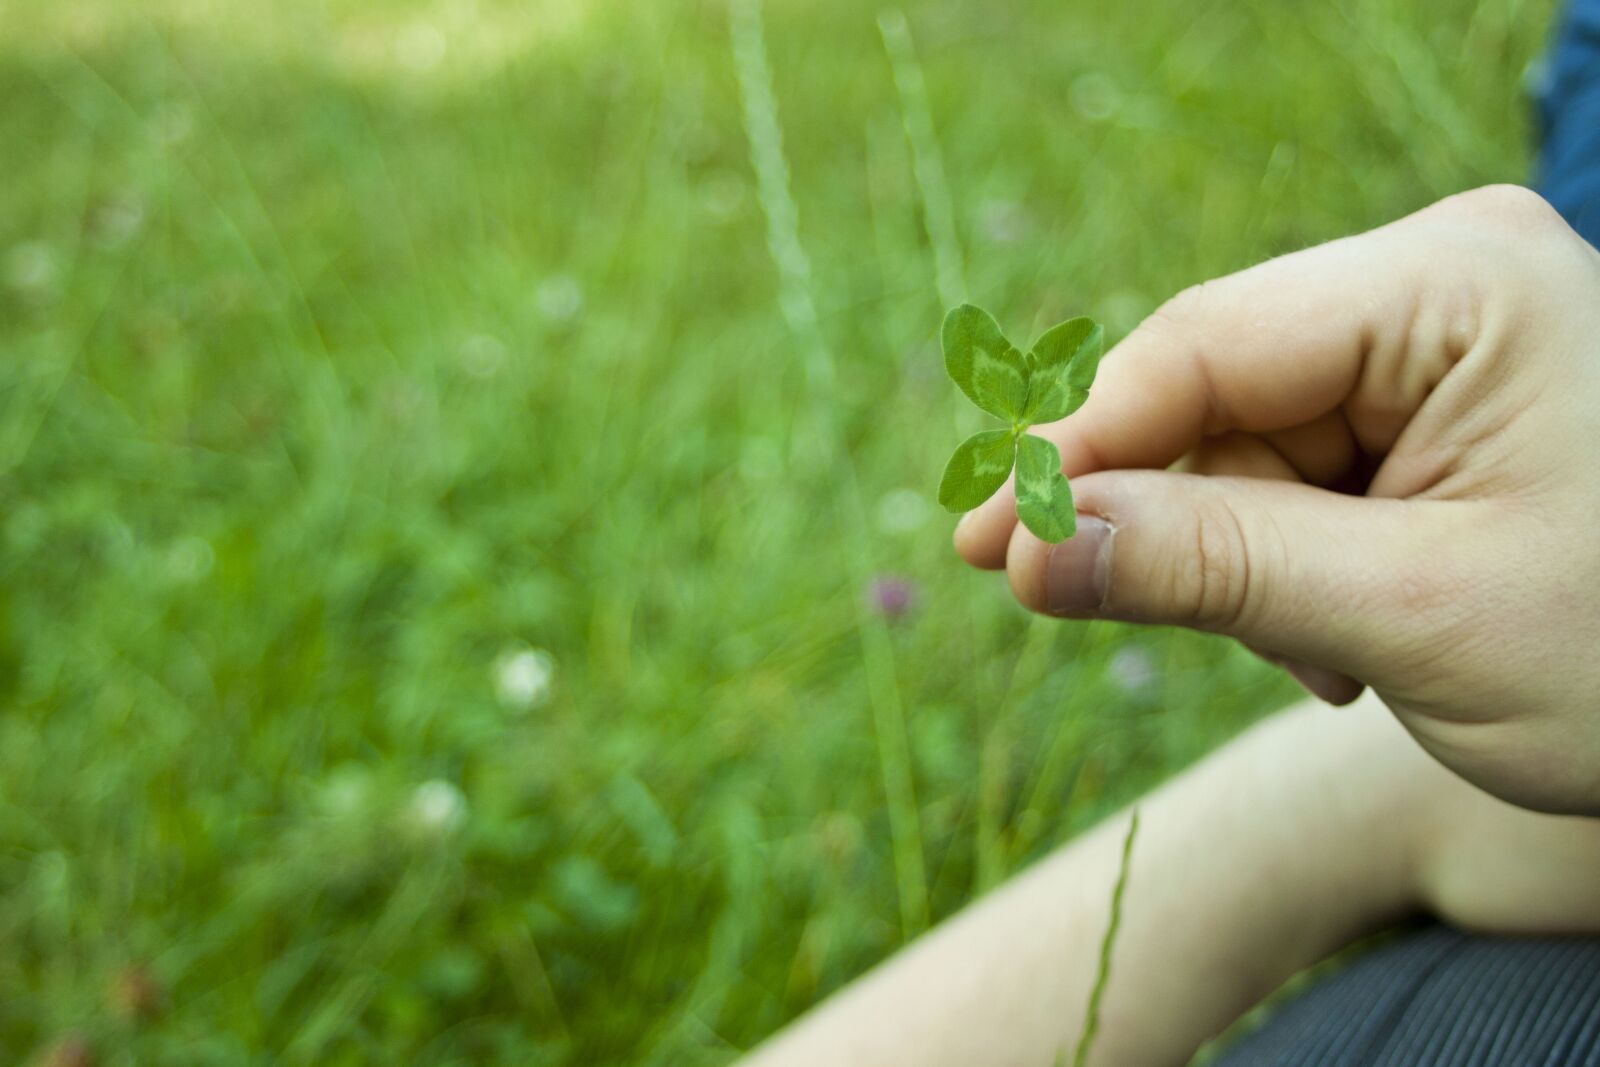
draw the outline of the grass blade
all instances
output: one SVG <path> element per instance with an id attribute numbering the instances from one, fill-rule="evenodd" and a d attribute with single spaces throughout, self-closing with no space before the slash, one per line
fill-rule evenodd
<path id="1" fill-rule="evenodd" d="M 1104 993 L 1109 982 L 1112 954 L 1120 923 L 1123 900 L 1127 884 L 1133 847 L 1139 827 L 1139 813 L 1135 808 L 1123 844 L 1118 875 L 1113 892 L 1109 922 L 1101 943 L 1096 977 L 1085 1012 L 1084 1022 L 1073 1060 L 1073 1067 L 1085 1067 L 1098 1028 L 1100 1011 Z"/>

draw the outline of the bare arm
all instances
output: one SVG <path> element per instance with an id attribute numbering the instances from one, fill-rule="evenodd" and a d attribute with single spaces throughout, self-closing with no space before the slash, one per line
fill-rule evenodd
<path id="1" fill-rule="evenodd" d="M 1367 932 L 1437 903 L 1479 925 L 1576 930 L 1600 926 L 1600 895 L 1587 891 L 1600 880 L 1600 821 L 1532 814 L 1492 799 L 1455 777 L 1424 754 L 1380 703 L 1370 697 L 1343 711 L 1305 704 L 1262 724 L 1146 800 L 1093 1064 L 1176 1065 L 1294 973 Z M 747 1067 L 806 1065 L 1048 1065 L 1077 1042 L 1127 821 L 1120 816 L 1054 854 L 824 1004 L 752 1056 Z"/>

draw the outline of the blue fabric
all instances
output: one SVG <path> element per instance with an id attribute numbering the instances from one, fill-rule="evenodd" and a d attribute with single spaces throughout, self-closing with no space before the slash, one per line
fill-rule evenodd
<path id="1" fill-rule="evenodd" d="M 1600 246 L 1600 0 L 1570 0 L 1552 49 L 1538 99 L 1541 137 L 1536 188 L 1590 243 Z"/>

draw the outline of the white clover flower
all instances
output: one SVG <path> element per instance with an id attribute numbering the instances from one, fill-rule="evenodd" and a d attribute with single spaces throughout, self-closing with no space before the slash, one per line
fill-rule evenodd
<path id="1" fill-rule="evenodd" d="M 461 790 L 455 784 L 443 779 L 433 779 L 422 783 L 414 789 L 406 811 L 406 819 L 409 826 L 420 834 L 433 837 L 443 837 L 457 830 L 467 817 L 467 802 Z"/>
<path id="2" fill-rule="evenodd" d="M 1097 72 L 1087 72 L 1076 78 L 1070 86 L 1068 94 L 1070 104 L 1081 117 L 1090 121 L 1104 121 L 1112 117 L 1121 105 L 1121 93 L 1113 82 L 1105 75 Z"/>
<path id="3" fill-rule="evenodd" d="M 366 809 L 372 798 L 372 777 L 365 768 L 357 764 L 346 764 L 338 767 L 328 774 L 316 790 L 316 800 L 325 814 L 338 818 L 347 818 L 355 815 Z"/>
<path id="4" fill-rule="evenodd" d="M 506 650 L 498 657 L 494 666 L 494 678 L 497 697 L 503 706 L 510 710 L 524 712 L 543 704 L 548 698 L 553 687 L 555 664 L 553 656 L 541 649 L 523 647 Z"/>
<path id="5" fill-rule="evenodd" d="M 575 318 L 582 309 L 584 301 L 582 289 L 574 278 L 565 274 L 551 276 L 539 284 L 535 296 L 536 305 L 540 314 L 548 321 L 559 324 L 568 322 Z"/>
<path id="6" fill-rule="evenodd" d="M 507 361 L 508 353 L 506 346 L 500 339 L 488 334 L 476 334 L 467 338 L 460 347 L 459 356 L 462 367 L 470 376 L 483 380 L 493 377 L 502 369 Z"/>
<path id="7" fill-rule="evenodd" d="M 125 244 L 139 233 L 146 218 L 146 206 L 142 198 L 135 192 L 124 192 L 108 199 L 98 206 L 91 217 L 91 227 L 94 240 L 103 247 L 116 248 Z"/>
<path id="8" fill-rule="evenodd" d="M 880 499 L 877 510 L 877 524 L 881 532 L 889 534 L 900 534 L 914 532 L 925 524 L 930 510 L 924 493 L 908 488 L 903 488 L 889 491 Z"/>
<path id="9" fill-rule="evenodd" d="M 724 224 L 734 221 L 744 212 L 749 197 L 746 183 L 740 175 L 729 169 L 710 174 L 697 188 L 697 195 L 701 207 L 715 222 Z"/>
<path id="10" fill-rule="evenodd" d="M 417 23 L 407 27 L 399 36 L 394 45 L 395 58 L 400 65 L 416 73 L 422 73 L 437 67 L 444 57 L 448 44 L 443 34 L 436 28 L 425 23 Z"/>
<path id="11" fill-rule="evenodd" d="M 200 536 L 188 536 L 175 541 L 168 550 L 166 562 L 169 574 L 175 581 L 186 583 L 197 581 L 207 576 L 214 565 L 214 552 L 209 542 Z"/>
<path id="12" fill-rule="evenodd" d="M 410 377 L 396 376 L 384 383 L 379 397 L 385 414 L 395 422 L 402 425 L 412 423 L 424 410 L 429 398 L 420 383 Z"/>
<path id="13" fill-rule="evenodd" d="M 193 111 L 184 103 L 167 103 L 160 106 L 152 113 L 147 122 L 147 128 L 155 141 L 164 146 L 172 146 L 187 140 L 193 131 L 194 125 Z"/>
<path id="14" fill-rule="evenodd" d="M 979 230 L 991 241 L 1003 244 L 1015 243 L 1027 235 L 1027 214 L 1019 204 L 1009 200 L 999 199 L 987 199 L 978 206 Z"/>
<path id="15" fill-rule="evenodd" d="M 1154 309 L 1155 302 L 1145 294 L 1132 290 L 1120 290 L 1108 296 L 1103 302 L 1105 320 L 1109 329 L 1113 328 L 1122 333 L 1130 331 Z"/>
<path id="16" fill-rule="evenodd" d="M 1107 666 L 1107 673 L 1112 682 L 1124 692 L 1130 695 L 1143 695 L 1155 686 L 1159 678 L 1159 672 L 1150 654 L 1142 648 L 1130 645 L 1119 648 L 1111 657 Z"/>
<path id="17" fill-rule="evenodd" d="M 7 285 L 22 296 L 36 300 L 46 299 L 54 292 L 59 274 L 59 266 L 55 250 L 45 241 L 33 241 L 16 245 L 7 252 L 4 263 L 4 280 Z"/>

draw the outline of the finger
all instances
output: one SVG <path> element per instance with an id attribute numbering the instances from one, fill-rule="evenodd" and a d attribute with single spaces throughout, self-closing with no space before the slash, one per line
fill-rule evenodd
<path id="1" fill-rule="evenodd" d="M 1239 433 L 1229 433 L 1216 437 L 1208 438 L 1180 459 L 1173 469 L 1187 473 L 1201 475 L 1247 477 L 1296 481 L 1300 478 L 1292 464 L 1262 436 Z"/>
<path id="2" fill-rule="evenodd" d="M 1366 458 L 1357 445 L 1349 424 L 1342 412 L 1335 409 L 1307 423 L 1262 435 L 1277 453 L 1291 466 L 1302 481 L 1312 485 L 1327 487 L 1343 484 L 1360 471 Z"/>
<path id="3" fill-rule="evenodd" d="M 1363 684 L 1347 675 L 1295 660 L 1285 661 L 1284 669 L 1292 676 L 1312 695 L 1332 705 L 1343 706 L 1352 703 L 1359 698 L 1366 688 Z"/>
<path id="4" fill-rule="evenodd" d="M 1348 676 L 1283 656 L 1271 651 L 1242 641 L 1245 648 L 1264 661 L 1287 672 L 1310 694 L 1332 705 L 1341 706 L 1348 704 L 1359 698 L 1365 688 L 1363 684 Z"/>
<path id="5" fill-rule="evenodd" d="M 1085 475 L 1073 485 L 1081 515 L 1077 536 L 1057 546 L 1047 545 L 1019 526 L 1010 541 L 1008 569 L 1013 591 L 1024 605 L 1047 614 L 1184 625 L 1228 634 L 1282 657 L 1376 684 L 1407 651 L 1434 639 L 1438 611 L 1447 611 L 1458 581 L 1448 545 L 1466 542 L 1465 532 L 1482 519 L 1472 504 L 1353 497 L 1285 481 L 1192 475 L 1161 471 L 1114 471 Z M 1338 698 L 1350 690 L 1307 672 L 1319 695 Z"/>
<path id="6" fill-rule="evenodd" d="M 1087 401 L 1077 413 L 1041 431 L 1058 445 L 1067 476 L 1112 469 L 1165 468 L 1208 436 L 1233 430 L 1295 438 L 1297 427 L 1316 426 L 1326 435 L 1333 414 L 1347 421 L 1349 436 L 1342 462 L 1329 462 L 1334 470 L 1346 465 L 1356 450 L 1382 455 L 1466 344 L 1471 315 L 1430 294 L 1458 292 L 1469 257 L 1439 257 L 1438 241 L 1420 240 L 1415 230 L 1436 225 L 1428 216 L 1441 205 L 1379 229 L 1276 259 L 1178 294 L 1107 355 Z M 1004 490 L 960 523 L 955 540 L 958 551 L 975 567 L 1000 567 L 1015 520 L 1015 496 Z M 1426 324 L 1426 337 L 1411 328 L 1420 322 Z"/>

